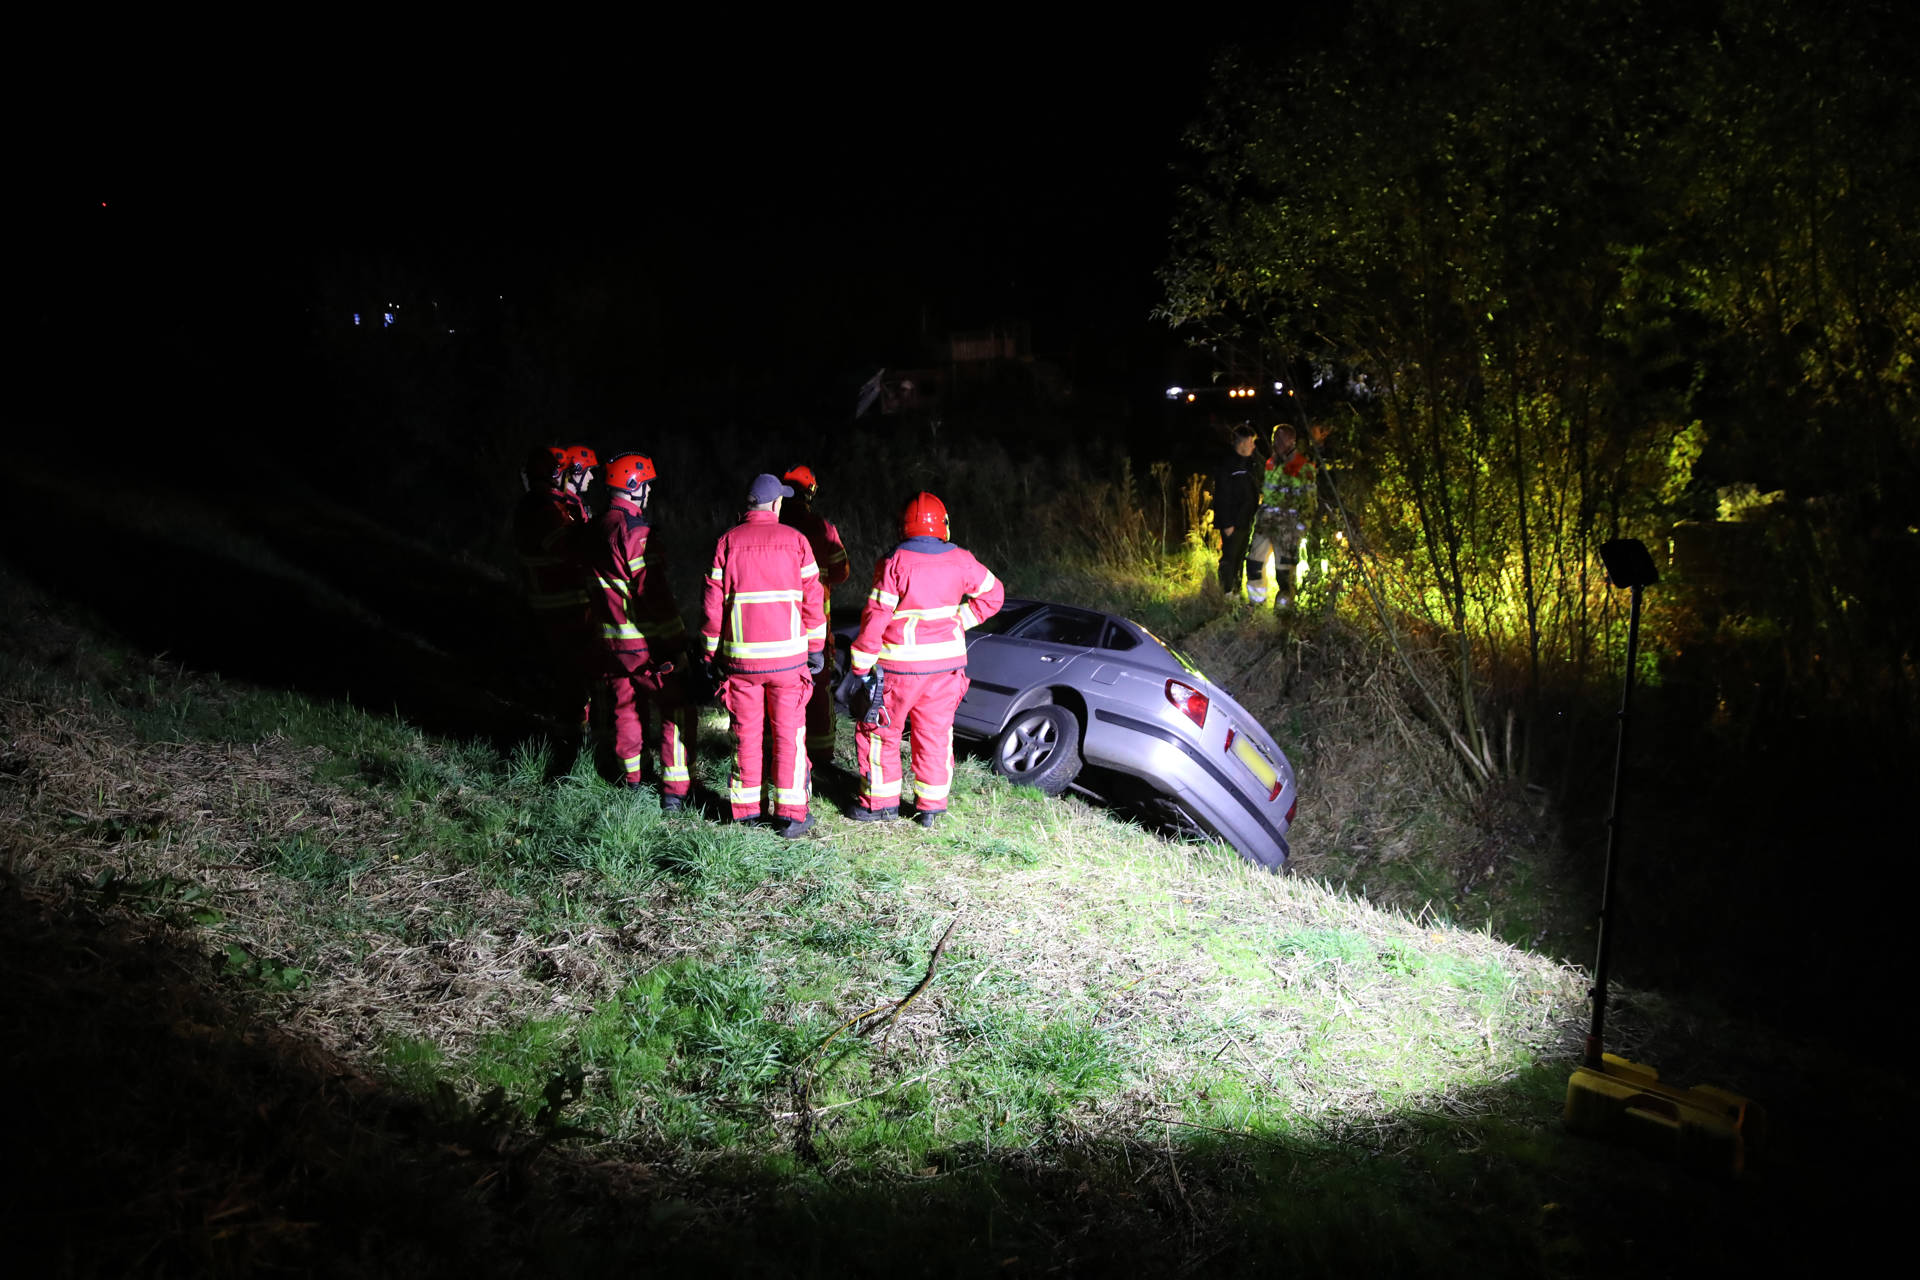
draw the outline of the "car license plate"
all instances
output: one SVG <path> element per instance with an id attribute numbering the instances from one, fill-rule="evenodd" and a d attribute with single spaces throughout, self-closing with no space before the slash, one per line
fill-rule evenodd
<path id="1" fill-rule="evenodd" d="M 1226 745 L 1227 752 L 1235 757 L 1256 779 L 1262 786 L 1268 788 L 1270 801 L 1277 800 L 1283 788 L 1277 770 L 1265 753 L 1253 739 L 1229 727 Z"/>

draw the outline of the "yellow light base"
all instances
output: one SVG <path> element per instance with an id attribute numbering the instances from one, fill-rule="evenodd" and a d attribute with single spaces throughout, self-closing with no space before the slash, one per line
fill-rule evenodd
<path id="1" fill-rule="evenodd" d="M 1605 1053 L 1600 1068 L 1577 1067 L 1570 1077 L 1564 1109 L 1564 1123 L 1573 1132 L 1618 1142 L 1708 1172 L 1736 1177 L 1744 1171 L 1748 1154 L 1764 1141 L 1764 1111 L 1748 1099 L 1711 1085 L 1686 1089 L 1660 1084 L 1656 1069 Z"/>

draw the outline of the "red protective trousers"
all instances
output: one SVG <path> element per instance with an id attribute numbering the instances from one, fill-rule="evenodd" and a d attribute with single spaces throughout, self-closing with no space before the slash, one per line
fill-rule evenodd
<path id="1" fill-rule="evenodd" d="M 639 784 L 648 747 L 649 707 L 658 707 L 659 784 L 662 794 L 686 797 L 691 791 L 690 762 L 696 747 L 697 711 L 683 698 L 677 673 L 663 676 L 650 666 L 626 675 L 609 676 L 615 746 L 627 783 Z"/>
<path id="2" fill-rule="evenodd" d="M 806 752 L 811 763 L 817 767 L 823 767 L 831 763 L 835 742 L 837 710 L 832 694 L 831 667 L 812 678 L 810 697 L 806 707 Z"/>
<path id="3" fill-rule="evenodd" d="M 738 822 L 764 814 L 763 787 L 768 791 L 777 817 L 804 820 L 808 814 L 809 766 L 804 748 L 805 710 L 814 683 L 804 666 L 781 671 L 727 674 L 720 695 L 730 717 L 730 730 L 734 743 L 734 761 L 729 790 L 732 817 Z M 772 757 L 770 776 L 763 776 L 764 756 Z"/>
<path id="4" fill-rule="evenodd" d="M 887 724 L 855 724 L 855 755 L 862 782 L 861 806 L 872 810 L 898 807 L 902 795 L 901 740 L 905 727 L 911 743 L 916 809 L 922 813 L 946 810 L 954 766 L 953 723 L 955 713 L 970 684 L 964 669 L 922 675 L 885 672 L 884 702 Z"/>

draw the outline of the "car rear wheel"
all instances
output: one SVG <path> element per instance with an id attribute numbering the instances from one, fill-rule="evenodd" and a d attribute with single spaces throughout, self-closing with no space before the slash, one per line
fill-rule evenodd
<path id="1" fill-rule="evenodd" d="M 993 769 L 1016 784 L 1033 787 L 1052 797 L 1062 794 L 1079 774 L 1082 764 L 1078 746 L 1080 724 L 1071 712 L 1052 703 L 1029 708 L 1017 714 L 994 744 Z"/>

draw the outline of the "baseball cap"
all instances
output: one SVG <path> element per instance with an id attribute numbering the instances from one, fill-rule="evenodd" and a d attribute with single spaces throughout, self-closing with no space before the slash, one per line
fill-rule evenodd
<path id="1" fill-rule="evenodd" d="M 793 496 L 794 490 L 772 474 L 762 473 L 754 478 L 750 485 L 747 495 L 748 502 L 756 505 L 770 502 L 775 499 Z"/>

